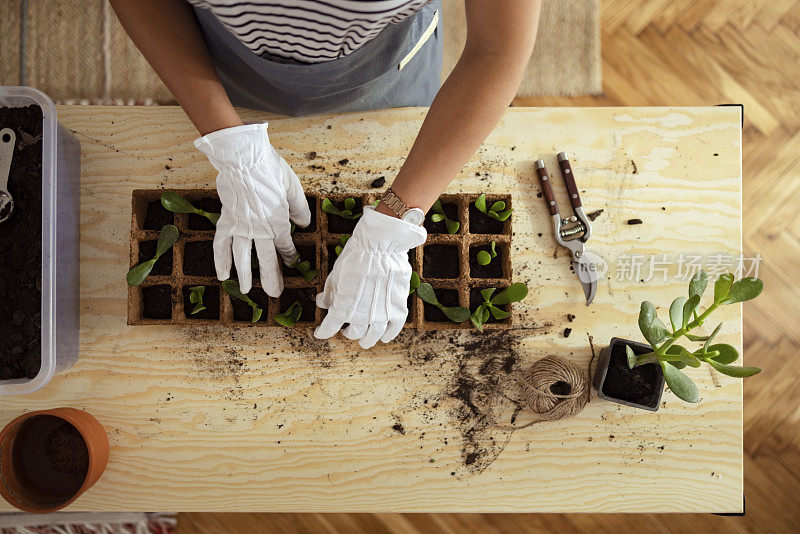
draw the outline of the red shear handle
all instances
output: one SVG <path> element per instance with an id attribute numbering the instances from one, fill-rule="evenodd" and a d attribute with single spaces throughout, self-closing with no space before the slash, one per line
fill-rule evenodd
<path id="1" fill-rule="evenodd" d="M 556 202 L 554 193 L 550 183 L 550 179 L 543 161 L 540 160 L 536 162 L 536 169 L 542 190 L 542 192 L 551 215 L 555 215 L 559 213 L 559 210 Z"/>
<path id="2" fill-rule="evenodd" d="M 568 159 L 565 153 L 563 152 L 558 154 L 557 158 L 569 196 L 570 203 L 573 209 L 576 209 L 582 206 L 580 198 L 572 170 Z"/>

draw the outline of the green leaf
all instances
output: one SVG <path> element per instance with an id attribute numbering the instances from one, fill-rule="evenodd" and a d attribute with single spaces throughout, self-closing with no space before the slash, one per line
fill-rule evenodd
<path id="1" fill-rule="evenodd" d="M 669 310 L 670 321 L 674 331 L 681 329 L 684 325 L 684 306 L 687 300 L 685 297 L 677 297 L 672 303 Z"/>
<path id="2" fill-rule="evenodd" d="M 490 211 L 497 213 L 504 210 L 505 208 L 505 202 L 503 201 L 497 201 L 495 202 L 494 202 L 489 210 Z"/>
<path id="3" fill-rule="evenodd" d="M 277 323 L 287 327 L 293 327 L 297 323 L 301 316 L 302 310 L 299 301 L 294 301 L 285 312 L 276 314 L 274 319 Z"/>
<path id="4" fill-rule="evenodd" d="M 304 271 L 301 271 L 301 274 L 305 281 L 310 281 L 314 279 L 317 275 L 319 270 L 315 269 L 308 269 Z"/>
<path id="5" fill-rule="evenodd" d="M 206 309 L 206 308 L 201 301 L 195 306 L 191 313 L 192 315 L 200 312 Z"/>
<path id="6" fill-rule="evenodd" d="M 641 305 L 638 323 L 641 332 L 644 337 L 653 347 L 665 339 L 669 334 L 665 326 L 657 316 L 654 305 L 648 301 L 644 301 Z"/>
<path id="7" fill-rule="evenodd" d="M 707 338 L 704 344 L 703 348 L 703 352 L 707 352 L 710 343 L 713 339 L 718 333 L 721 328 L 722 324 L 723 323 L 719 323 L 717 326 Z"/>
<path id="8" fill-rule="evenodd" d="M 253 314 L 252 319 L 253 323 L 257 322 L 261 317 L 263 310 L 248 296 L 241 292 L 239 284 L 237 280 L 230 279 L 222 282 L 222 286 L 224 291 L 233 297 L 246 303 L 251 306 Z"/>
<path id="9" fill-rule="evenodd" d="M 485 194 L 481 194 L 475 202 L 474 204 L 477 210 L 485 214 L 487 213 L 486 201 L 486 197 Z"/>
<path id="10" fill-rule="evenodd" d="M 684 362 L 680 361 L 672 361 L 674 362 L 670 362 L 674 367 L 678 369 L 682 369 L 686 367 L 686 365 Z"/>
<path id="11" fill-rule="evenodd" d="M 705 341 L 710 337 L 708 336 L 699 336 L 687 333 L 683 335 L 689 339 L 689 340 L 697 342 Z"/>
<path id="12" fill-rule="evenodd" d="M 156 260 L 152 259 L 144 262 L 131 268 L 126 275 L 126 280 L 129 286 L 138 286 L 145 280 L 152 270 Z"/>
<path id="13" fill-rule="evenodd" d="M 699 393 L 696 386 L 689 377 L 679 370 L 669 362 L 662 362 L 662 368 L 664 372 L 665 381 L 672 392 L 679 398 L 687 402 L 694 403 L 699 402 Z"/>
<path id="14" fill-rule="evenodd" d="M 302 261 L 298 263 L 297 262 L 296 268 L 301 271 L 306 271 L 310 269 L 310 263 L 307 261 Z"/>
<path id="15" fill-rule="evenodd" d="M 496 242 L 494 241 L 492 241 L 490 245 L 490 254 L 492 258 L 495 258 L 497 256 L 496 247 Z"/>
<path id="16" fill-rule="evenodd" d="M 707 287 L 708 281 L 708 276 L 705 271 L 701 270 L 693 276 L 689 284 L 689 294 L 688 292 L 690 298 L 695 295 L 702 296 L 705 291 Z"/>
<path id="17" fill-rule="evenodd" d="M 431 209 L 437 214 L 444 216 L 443 206 L 442 205 L 440 199 L 437 199 L 433 204 Z"/>
<path id="18" fill-rule="evenodd" d="M 509 218 L 513 211 L 513 209 L 508 209 L 508 210 L 496 213 L 494 218 L 500 221 L 505 221 Z"/>
<path id="19" fill-rule="evenodd" d="M 338 244 L 335 248 L 335 252 L 338 257 L 341 253 L 343 249 L 343 247 L 339 245 Z"/>
<path id="20" fill-rule="evenodd" d="M 501 320 L 511 315 L 511 313 L 503 310 L 489 303 L 486 307 L 488 308 L 492 316 L 497 320 Z"/>
<path id="21" fill-rule="evenodd" d="M 203 214 L 210 222 L 216 226 L 221 215 L 220 213 L 207 212 L 203 212 Z"/>
<path id="22" fill-rule="evenodd" d="M 691 353 L 686 348 L 674 344 L 667 349 L 665 356 L 660 357 L 663 361 L 678 362 L 697 368 L 703 364 Z"/>
<path id="23" fill-rule="evenodd" d="M 460 223 L 456 221 L 451 220 L 447 218 L 445 218 L 445 223 L 447 230 L 449 234 L 454 234 L 458 232 L 460 227 Z"/>
<path id="24" fill-rule="evenodd" d="M 735 362 L 739 357 L 738 351 L 732 346 L 728 344 L 715 344 L 708 347 L 708 352 L 715 351 L 719 353 L 719 354 L 711 359 L 721 364 L 729 364 Z"/>
<path id="25" fill-rule="evenodd" d="M 692 315 L 695 311 L 700 303 L 700 295 L 692 295 L 686 302 L 683 306 L 683 319 L 682 323 L 681 328 L 686 328 L 686 326 L 692 319 Z"/>
<path id="26" fill-rule="evenodd" d="M 742 302 L 756 298 L 763 291 L 763 281 L 757 278 L 744 278 L 733 283 L 728 294 L 726 299 L 721 303 L 728 304 Z"/>
<path id="27" fill-rule="evenodd" d="M 434 222 L 440 222 L 445 219 L 445 216 L 443 214 L 437 213 L 433 213 L 435 214 L 431 215 L 431 220 Z"/>
<path id="28" fill-rule="evenodd" d="M 196 303 L 201 302 L 204 295 L 205 286 L 195 286 L 190 288 L 190 293 L 189 298 L 191 303 Z"/>
<path id="29" fill-rule="evenodd" d="M 477 254 L 477 263 L 482 266 L 485 266 L 491 263 L 492 258 L 488 251 L 481 250 Z"/>
<path id="30" fill-rule="evenodd" d="M 625 345 L 628 366 L 631 370 L 636 366 L 637 362 L 637 356 L 629 345 Z"/>
<path id="31" fill-rule="evenodd" d="M 344 209 L 347 210 L 352 211 L 355 207 L 356 203 L 354 198 L 349 197 L 344 200 Z"/>
<path id="32" fill-rule="evenodd" d="M 482 314 L 484 309 L 484 305 L 480 305 L 470 316 L 470 319 L 472 323 L 479 331 L 483 332 L 483 326 L 484 322 Z"/>
<path id="33" fill-rule="evenodd" d="M 485 302 L 490 302 L 491 297 L 496 290 L 496 288 L 488 288 L 480 291 L 480 293 Z"/>
<path id="34" fill-rule="evenodd" d="M 720 303 L 727 297 L 732 285 L 733 281 L 733 275 L 729 273 L 726 273 L 719 276 L 715 283 L 714 288 L 714 302 Z"/>
<path id="35" fill-rule="evenodd" d="M 452 321 L 458 323 L 466 321 L 470 315 L 468 308 L 464 307 L 440 307 L 441 311 Z"/>
<path id="36" fill-rule="evenodd" d="M 340 211 L 328 198 L 324 198 L 321 205 L 323 212 L 330 214 L 339 215 Z"/>
<path id="37" fill-rule="evenodd" d="M 436 306 L 440 306 L 440 304 L 431 285 L 428 283 L 421 283 L 417 289 L 417 293 L 420 298 L 425 302 Z"/>
<path id="38" fill-rule="evenodd" d="M 199 210 L 188 201 L 173 191 L 168 190 L 162 192 L 161 201 L 162 206 L 169 211 L 177 213 L 198 213 Z"/>
<path id="39" fill-rule="evenodd" d="M 178 229 L 173 225 L 165 225 L 160 232 L 156 248 L 156 254 L 154 258 L 156 260 L 162 256 L 167 250 L 172 247 L 179 237 Z"/>
<path id="40" fill-rule="evenodd" d="M 760 368 L 755 367 L 733 366 L 720 363 L 712 359 L 708 360 L 708 362 L 711 366 L 721 373 L 736 378 L 743 378 L 755 375 L 761 372 Z"/>
<path id="41" fill-rule="evenodd" d="M 517 282 L 502 290 L 491 298 L 491 302 L 495 305 L 503 305 L 521 301 L 527 296 L 528 290 L 527 286 L 523 283 Z"/>
<path id="42" fill-rule="evenodd" d="M 412 271 L 410 279 L 410 287 L 409 294 L 413 293 L 418 288 L 421 283 L 419 275 L 414 271 Z"/>

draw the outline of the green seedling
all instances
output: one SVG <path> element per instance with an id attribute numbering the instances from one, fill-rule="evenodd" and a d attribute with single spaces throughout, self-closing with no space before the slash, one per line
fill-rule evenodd
<path id="1" fill-rule="evenodd" d="M 474 203 L 476 209 L 488 216 L 499 221 L 506 221 L 510 216 L 513 211 L 513 209 L 506 210 L 506 205 L 504 201 L 497 201 L 492 204 L 491 207 L 487 207 L 486 195 L 482 194 Z"/>
<path id="2" fill-rule="evenodd" d="M 436 222 L 444 221 L 447 229 L 448 233 L 453 234 L 458 233 L 460 226 L 460 222 L 451 220 L 447 217 L 444 211 L 440 200 L 436 199 L 431 209 L 435 212 L 431 216 L 431 221 Z"/>
<path id="3" fill-rule="evenodd" d="M 351 236 L 347 235 L 342 235 L 339 239 L 339 245 L 336 245 L 335 249 L 334 250 L 337 257 L 341 254 L 345 245 Z"/>
<path id="4" fill-rule="evenodd" d="M 190 303 L 195 304 L 194 309 L 189 313 L 193 315 L 206 309 L 203 303 L 203 299 L 205 288 L 205 286 L 195 286 L 190 288 L 190 293 L 189 297 Z"/>
<path id="5" fill-rule="evenodd" d="M 708 284 L 708 274 L 701 270 L 690 280 L 687 297 L 678 297 L 672 303 L 669 310 L 671 330 L 658 317 L 654 305 L 648 301 L 642 302 L 638 322 L 641 333 L 654 351 L 636 356 L 630 347 L 625 346 L 629 368 L 657 361 L 662 368 L 667 386 L 682 400 L 693 403 L 699 401 L 699 393 L 696 386 L 690 378 L 680 370 L 687 366 L 698 367 L 706 363 L 721 373 L 732 377 L 743 378 L 760 373 L 760 368 L 729 365 L 739 358 L 737 350 L 729 344 L 710 344 L 721 328 L 721 322 L 707 337 L 688 333 L 703 324 L 710 314 L 720 306 L 742 302 L 756 298 L 763 291 L 763 282 L 757 278 L 744 278 L 734 282 L 734 276 L 729 273 L 719 276 L 714 285 L 713 302 L 699 315 L 697 309 Z M 692 352 L 676 343 L 682 336 L 691 341 L 703 343 L 702 347 Z"/>
<path id="6" fill-rule="evenodd" d="M 481 295 L 484 300 L 470 316 L 470 320 L 479 331 L 483 332 L 483 326 L 491 315 L 497 320 L 501 320 L 509 316 L 511 313 L 503 310 L 497 306 L 504 305 L 523 300 L 527 295 L 528 290 L 526 284 L 517 282 L 495 294 L 497 288 L 489 288 L 481 290 Z"/>
<path id="7" fill-rule="evenodd" d="M 492 240 L 489 251 L 482 250 L 477 253 L 477 263 L 482 266 L 485 266 L 490 264 L 493 258 L 497 257 L 496 246 L 496 242 Z"/>
<path id="8" fill-rule="evenodd" d="M 301 274 L 305 281 L 310 281 L 316 277 L 318 273 L 318 269 L 311 269 L 310 262 L 302 260 L 299 256 L 288 266 L 297 270 L 301 273 Z"/>
<path id="9" fill-rule="evenodd" d="M 421 284 L 420 276 L 413 270 L 410 279 L 410 287 L 409 294 L 413 294 L 417 290 Z"/>
<path id="10" fill-rule="evenodd" d="M 286 327 L 293 327 L 301 317 L 302 309 L 299 301 L 294 301 L 285 312 L 276 314 L 274 318 L 277 323 Z"/>
<path id="11" fill-rule="evenodd" d="M 334 215 L 337 215 L 343 218 L 353 220 L 358 219 L 362 214 L 361 212 L 355 213 L 354 211 L 356 203 L 355 199 L 349 197 L 344 200 L 343 205 L 344 209 L 340 209 L 333 204 L 334 203 L 327 198 L 323 199 L 322 204 L 322 208 L 323 212 Z"/>
<path id="12" fill-rule="evenodd" d="M 466 321 L 469 317 L 469 310 L 465 307 L 447 307 L 442 305 L 439 301 L 431 285 L 427 283 L 420 283 L 416 289 L 419 296 L 423 301 L 440 309 L 448 319 L 454 322 L 459 323 Z"/>
<path id="13" fill-rule="evenodd" d="M 237 280 L 231 280 L 222 281 L 222 286 L 224 291 L 233 297 L 249 305 L 252 309 L 252 322 L 254 323 L 259 320 L 263 312 L 263 310 L 249 297 L 241 292 L 239 284 Z"/>
<path id="14" fill-rule="evenodd" d="M 163 191 L 161 198 L 161 203 L 164 208 L 175 213 L 193 213 L 207 218 L 212 224 L 216 225 L 220 217 L 220 213 L 213 213 L 205 211 L 195 207 L 188 201 L 173 191 Z"/>
<path id="15" fill-rule="evenodd" d="M 157 260 L 172 247 L 179 237 L 178 229 L 173 225 L 166 225 L 161 229 L 157 243 L 155 257 L 137 265 L 130 269 L 127 274 L 126 279 L 129 286 L 137 286 L 143 283 L 152 270 Z"/>

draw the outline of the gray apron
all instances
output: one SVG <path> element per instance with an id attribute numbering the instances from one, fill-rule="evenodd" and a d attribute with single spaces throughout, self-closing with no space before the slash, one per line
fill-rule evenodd
<path id="1" fill-rule="evenodd" d="M 195 7 L 195 12 L 216 69 L 233 105 L 285 115 L 298 116 L 412 106 L 429 106 L 439 89 L 443 55 L 442 42 L 441 0 L 434 0 L 400 23 L 387 25 L 377 36 L 346 56 L 334 60 L 313 64 L 282 63 L 260 57 L 245 46 L 208 10 Z"/>

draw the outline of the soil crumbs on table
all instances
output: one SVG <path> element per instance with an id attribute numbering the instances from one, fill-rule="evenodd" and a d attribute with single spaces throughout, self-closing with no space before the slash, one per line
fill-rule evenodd
<path id="1" fill-rule="evenodd" d="M 11 163 L 8 189 L 14 200 L 14 210 L 10 218 L 0 225 L 0 310 L 0 335 L 4 341 L 0 345 L 0 380 L 23 378 L 33 379 L 39 372 L 41 364 L 41 266 L 42 168 L 41 164 L 43 117 L 41 109 L 37 106 L 15 108 L 0 108 L 0 125 L 14 129 L 17 140 Z M 26 145 L 23 139 L 31 139 L 35 141 Z"/>

